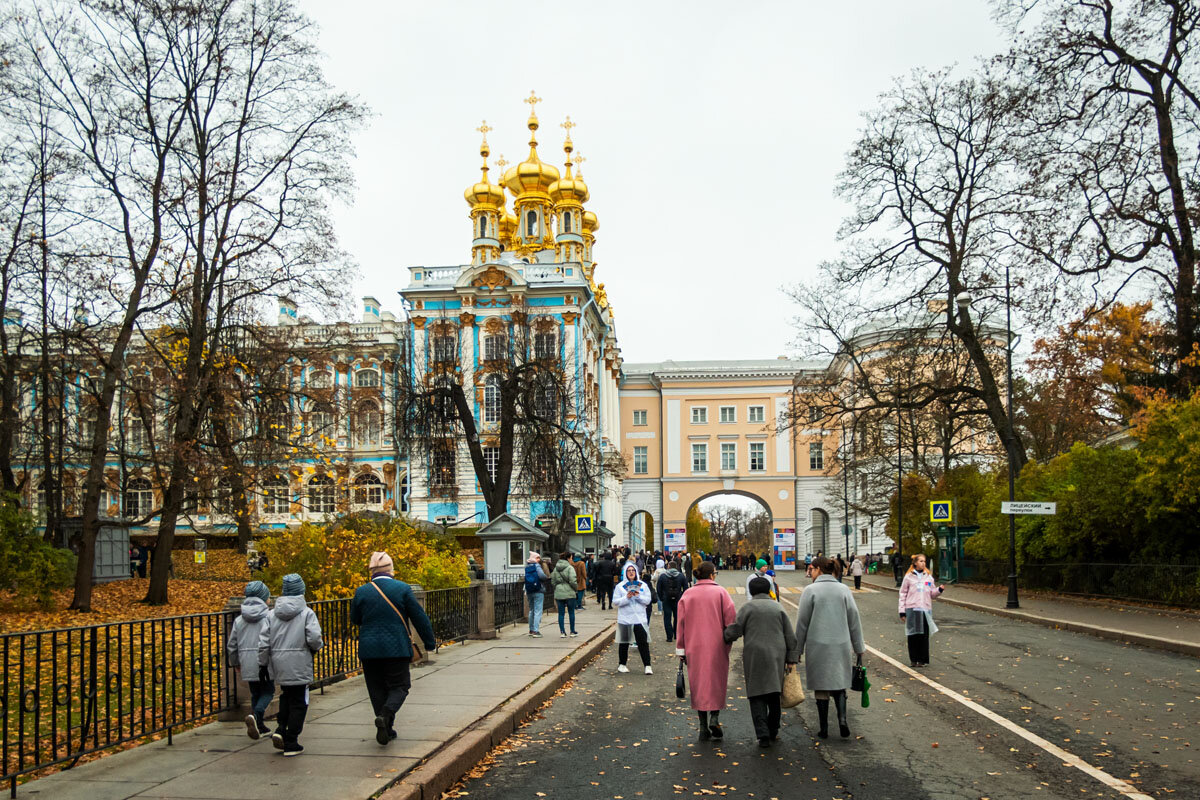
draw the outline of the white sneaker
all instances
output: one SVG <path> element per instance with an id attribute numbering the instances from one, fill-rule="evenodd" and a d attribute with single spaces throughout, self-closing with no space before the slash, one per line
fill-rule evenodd
<path id="1" fill-rule="evenodd" d="M 624 664 L 620 664 L 616 670 L 620 673 L 628 673 L 629 671 L 628 667 Z"/>
<path id="2" fill-rule="evenodd" d="M 648 675 L 652 675 L 653 671 L 651 666 L 646 666 L 645 669 L 645 674 Z"/>

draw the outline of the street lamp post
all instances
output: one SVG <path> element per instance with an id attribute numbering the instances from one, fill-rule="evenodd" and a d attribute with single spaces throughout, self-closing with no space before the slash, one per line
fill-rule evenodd
<path id="1" fill-rule="evenodd" d="M 1015 439 L 1012 396 L 1012 360 L 1013 340 L 1011 320 L 1011 285 L 1009 264 L 1005 268 L 1006 338 L 1006 415 L 1007 439 L 1005 443 L 1008 465 L 1008 498 L 1010 503 L 1015 501 L 1015 468 L 1012 443 Z M 1006 607 L 1013 609 L 1019 608 L 1017 580 L 1015 529 L 1015 515 L 1009 514 L 1009 560 L 1008 591 Z M 965 320 L 965 313 L 971 302 L 969 295 L 961 294 L 956 301 Z"/>
<path id="2" fill-rule="evenodd" d="M 899 388 L 897 383 L 896 401 L 897 421 L 897 487 L 898 491 L 897 502 L 897 536 L 896 551 L 901 569 L 903 569 L 903 548 L 902 544 L 903 522 L 903 509 L 902 505 L 903 493 L 903 462 L 901 406 Z"/>
<path id="3" fill-rule="evenodd" d="M 848 490 L 848 483 L 846 430 L 843 422 L 841 429 L 841 466 L 843 474 L 843 490 L 844 512 L 843 522 L 844 544 L 844 553 L 848 559 L 851 554 L 849 543 L 849 535 L 850 531 L 849 524 Z"/>

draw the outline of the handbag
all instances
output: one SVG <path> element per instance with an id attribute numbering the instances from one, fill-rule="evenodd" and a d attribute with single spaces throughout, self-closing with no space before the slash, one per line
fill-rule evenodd
<path id="1" fill-rule="evenodd" d="M 867 688 L 867 682 L 865 669 L 862 665 L 862 654 L 857 655 L 857 661 L 853 668 L 851 686 L 851 691 L 865 692 Z"/>
<path id="2" fill-rule="evenodd" d="M 780 703 L 782 708 L 791 708 L 805 702 L 805 695 L 798 665 L 794 665 L 790 672 L 785 673 Z"/>
<path id="3" fill-rule="evenodd" d="M 675 693 L 677 698 L 682 699 L 686 696 L 685 660 L 681 657 L 679 664 L 675 686 Z"/>
<path id="4" fill-rule="evenodd" d="M 408 620 L 396 607 L 378 585 L 371 581 L 370 583 L 383 598 L 401 620 L 404 624 L 413 651 L 409 661 L 414 665 L 424 660 L 425 656 L 418 643 L 414 635 Z"/>

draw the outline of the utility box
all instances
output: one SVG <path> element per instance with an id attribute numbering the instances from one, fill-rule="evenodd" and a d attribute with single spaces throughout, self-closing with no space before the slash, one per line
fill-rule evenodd
<path id="1" fill-rule="evenodd" d="M 938 547 L 938 579 L 944 581 L 955 582 L 973 577 L 974 568 L 966 565 L 965 541 L 980 531 L 978 526 L 952 526 L 940 525 L 936 531 Z"/>
<path id="2" fill-rule="evenodd" d="M 101 583 L 130 578 L 130 530 L 123 520 L 101 517 L 95 548 L 95 557 L 92 575 L 93 583 Z M 83 521 L 80 517 L 65 518 L 62 523 L 62 540 L 59 545 L 68 548 L 72 540 L 82 534 Z"/>

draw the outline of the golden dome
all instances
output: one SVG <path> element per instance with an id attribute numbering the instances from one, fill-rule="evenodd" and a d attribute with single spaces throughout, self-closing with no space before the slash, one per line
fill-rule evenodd
<path id="1" fill-rule="evenodd" d="M 598 220 L 596 214 L 591 211 L 585 211 L 582 219 L 583 228 L 586 233 L 594 233 L 598 228 Z"/>
<path id="2" fill-rule="evenodd" d="M 536 132 L 539 126 L 536 114 L 531 112 L 527 124 L 531 133 L 529 158 L 510 169 L 504 174 L 502 181 L 505 187 L 515 195 L 532 192 L 547 194 L 551 184 L 559 180 L 560 174 L 556 167 L 541 161 L 537 153 Z"/>
<path id="3" fill-rule="evenodd" d="M 480 154 L 483 159 L 481 180 L 466 190 L 464 196 L 469 205 L 473 208 L 486 204 L 500 208 L 504 206 L 505 198 L 503 187 L 491 183 L 488 178 L 489 169 L 487 160 L 491 150 L 486 140 L 486 132 L 490 130 L 485 120 L 482 126 L 478 129 L 484 137 L 480 147 Z"/>
<path id="4" fill-rule="evenodd" d="M 589 199 L 589 191 L 581 176 L 572 177 L 572 167 L 571 156 L 573 145 L 569 131 L 575 124 L 571 122 L 569 115 L 562 126 L 567 130 L 567 136 L 563 146 L 566 157 L 566 172 L 564 177 L 550 185 L 549 190 L 552 200 L 556 203 L 570 202 L 583 203 Z"/>
<path id="5" fill-rule="evenodd" d="M 501 218 L 499 228 L 501 242 L 505 244 L 510 243 L 517 229 L 517 219 L 515 215 L 506 211 Z"/>

